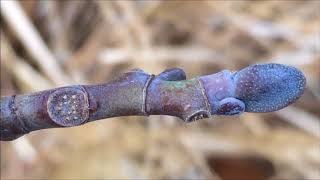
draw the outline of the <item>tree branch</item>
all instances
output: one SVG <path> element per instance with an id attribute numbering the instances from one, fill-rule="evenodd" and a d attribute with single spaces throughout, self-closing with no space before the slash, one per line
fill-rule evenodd
<path id="1" fill-rule="evenodd" d="M 111 117 L 136 115 L 140 116 L 157 115 L 167 115 L 179 117 L 186 122 L 190 122 L 215 115 L 238 115 L 244 112 L 269 112 L 278 110 L 292 103 L 302 95 L 306 83 L 304 75 L 300 71 L 293 67 L 277 64 L 261 64 L 250 66 L 234 73 L 224 70 L 218 73 L 194 78 L 187 81 L 184 71 L 176 68 L 167 70 L 156 76 L 150 75 L 139 69 L 133 70 L 108 83 L 100 85 L 80 85 L 64 87 L 34 93 L 27 95 L 14 95 L 1 98 L 1 111 L 0 124 L 1 140 L 13 140 L 32 131 L 49 128 L 78 126 L 88 122 Z"/>

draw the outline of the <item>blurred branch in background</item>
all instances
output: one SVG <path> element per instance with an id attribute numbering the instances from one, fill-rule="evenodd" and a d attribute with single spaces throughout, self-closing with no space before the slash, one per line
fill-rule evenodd
<path id="1" fill-rule="evenodd" d="M 121 118 L 93 123 L 80 128 L 40 131 L 26 136 L 27 142 L 1 143 L 1 179 L 57 179 L 128 178 L 205 179 L 203 178 L 226 179 L 236 177 L 244 179 L 320 179 L 319 111 L 320 103 L 320 1 L 187 1 L 62 1 L 21 1 L 1 0 L 1 96 L 40 90 L 55 87 L 62 84 L 87 83 L 102 83 L 132 68 L 140 68 L 156 75 L 165 68 L 178 67 L 183 68 L 188 74 L 188 78 L 211 73 L 225 69 L 236 70 L 252 64 L 264 62 L 273 62 L 293 65 L 302 70 L 307 77 L 307 88 L 302 98 L 292 106 L 276 113 L 260 114 L 245 114 L 238 118 L 216 117 L 186 125 L 182 124 L 176 119 L 167 116 L 142 118 L 137 117 Z"/>
<path id="2" fill-rule="evenodd" d="M 290 123 L 291 123 L 313 135 L 319 138 L 320 138 L 320 119 L 317 117 L 298 108 L 290 107 L 275 113 L 278 115 Z M 303 119 L 303 121 L 300 120 Z"/>
<path id="3" fill-rule="evenodd" d="M 12 73 L 12 74 L 19 82 L 18 84 L 23 91 L 27 92 L 31 92 L 45 90 L 53 87 L 54 86 L 38 72 L 33 69 L 35 68 L 33 68 L 22 59 L 16 56 L 12 48 L 8 43 L 5 37 L 4 37 L 1 32 L 1 60 L 2 58 L 1 65 L 2 65 Z"/>
<path id="4" fill-rule="evenodd" d="M 45 74 L 58 85 L 65 85 L 68 78 L 67 77 L 64 72 L 60 69 L 58 64 L 54 57 L 50 52 L 50 51 L 42 40 L 37 31 L 30 21 L 24 13 L 20 6 L 18 2 L 14 1 L 1 1 L 1 14 L 3 17 L 11 27 L 35 61 L 40 67 Z"/>

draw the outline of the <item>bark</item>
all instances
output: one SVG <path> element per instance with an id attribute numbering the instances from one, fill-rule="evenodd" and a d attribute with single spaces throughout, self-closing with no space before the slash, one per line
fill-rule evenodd
<path id="1" fill-rule="evenodd" d="M 244 112 L 269 112 L 281 109 L 298 99 L 302 94 L 306 83 L 304 75 L 295 68 L 278 64 L 262 64 L 250 66 L 234 73 L 224 70 L 218 73 L 186 80 L 186 76 L 183 70 L 176 68 L 167 70 L 156 76 L 148 74 L 141 70 L 133 70 L 108 83 L 99 85 L 80 85 L 64 87 L 38 92 L 27 95 L 14 95 L 1 98 L 1 112 L 0 123 L 1 141 L 13 140 L 32 131 L 49 128 L 68 127 L 81 125 L 88 122 L 112 117 L 125 116 L 132 116 L 167 115 L 179 117 L 186 122 L 190 122 L 215 115 L 238 115 Z"/>

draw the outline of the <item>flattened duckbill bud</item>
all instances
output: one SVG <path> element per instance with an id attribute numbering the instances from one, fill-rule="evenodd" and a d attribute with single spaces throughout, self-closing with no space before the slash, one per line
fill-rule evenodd
<path id="1" fill-rule="evenodd" d="M 241 100 L 245 103 L 246 107 L 246 112 L 269 112 L 278 110 L 287 106 L 299 98 L 303 93 L 306 84 L 306 80 L 302 72 L 297 69 L 296 68 L 279 64 L 258 64 L 250 66 L 239 71 L 233 75 L 233 80 L 235 84 L 236 88 L 235 93 L 235 97 Z"/>
<path id="2" fill-rule="evenodd" d="M 51 119 L 56 123 L 62 126 L 74 126 L 79 125 L 83 123 L 88 119 L 89 115 L 89 107 L 88 96 L 85 90 L 79 86 L 75 86 L 69 87 L 59 89 L 54 92 L 50 95 L 48 99 L 47 106 L 48 113 Z"/>
<path id="3" fill-rule="evenodd" d="M 299 98 L 303 93 L 306 82 L 304 75 L 296 68 L 279 64 L 256 64 L 243 69 L 235 73 L 225 70 L 218 73 L 206 76 L 200 77 L 205 89 L 205 91 L 211 106 L 211 114 L 228 115 L 239 114 L 243 111 L 250 112 L 270 112 L 278 110 L 287 106 Z"/>

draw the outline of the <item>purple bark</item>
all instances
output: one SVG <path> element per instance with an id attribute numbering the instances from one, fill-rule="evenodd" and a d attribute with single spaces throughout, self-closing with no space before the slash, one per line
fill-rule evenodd
<path id="1" fill-rule="evenodd" d="M 169 115 L 178 117 L 186 122 L 190 122 L 215 115 L 237 115 L 245 112 L 269 112 L 278 110 L 297 100 L 303 93 L 306 81 L 304 75 L 295 68 L 278 64 L 262 64 L 250 66 L 234 73 L 227 70 L 214 74 L 186 80 L 186 76 L 183 70 L 175 68 L 167 70 L 156 76 L 147 74 L 141 70 L 133 70 L 108 83 L 99 85 L 83 85 L 63 87 L 39 92 L 27 95 L 15 95 L 1 98 L 1 109 L 0 124 L 1 140 L 13 140 L 32 131 L 49 128 L 77 126 L 92 121 L 111 117 L 136 115 L 140 116 L 157 115 Z"/>

